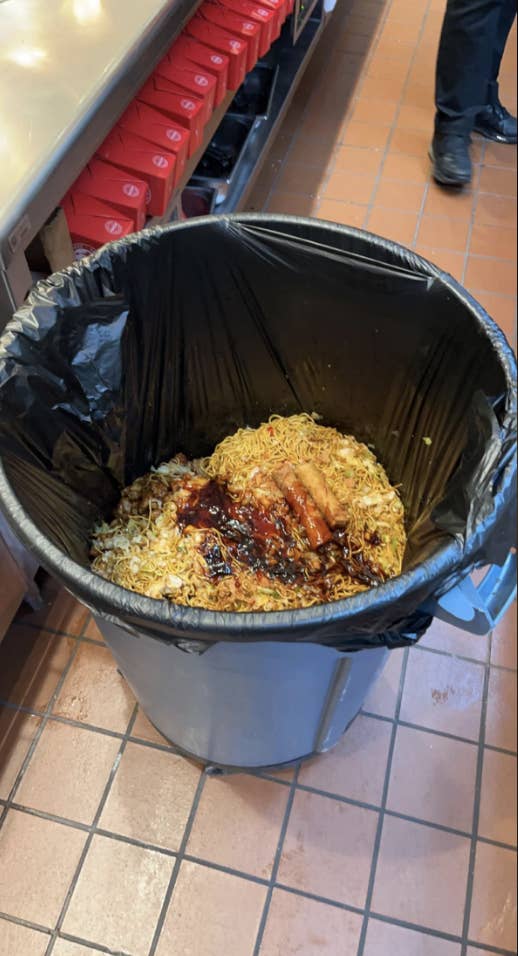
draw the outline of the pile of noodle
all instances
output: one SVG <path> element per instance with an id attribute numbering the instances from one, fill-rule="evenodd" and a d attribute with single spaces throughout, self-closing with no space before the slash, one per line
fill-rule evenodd
<path id="1" fill-rule="evenodd" d="M 347 514 L 347 531 L 355 548 L 382 570 L 385 579 L 400 574 L 406 541 L 403 506 L 396 489 L 391 486 L 383 468 L 365 445 L 331 427 L 320 426 L 309 414 L 286 417 L 274 416 L 256 429 L 245 428 L 224 439 L 207 459 L 189 463 L 179 455 L 126 488 L 114 520 L 96 527 L 92 547 L 92 567 L 98 574 L 123 587 L 154 598 L 167 598 L 176 603 L 222 611 L 268 611 L 299 608 L 322 603 L 322 591 L 312 584 L 311 575 L 301 583 L 288 583 L 259 574 L 229 555 L 219 531 L 177 525 L 177 509 L 193 490 L 204 485 L 209 477 L 226 482 L 231 495 L 268 503 L 272 472 L 286 460 L 294 466 L 310 462 L 316 465 Z M 369 586 L 344 573 L 335 572 L 326 602 L 350 597 Z M 219 577 L 209 576 L 202 545 L 216 542 L 232 569 L 232 573 Z M 293 516 L 290 528 L 302 551 L 309 549 L 303 528 Z"/>

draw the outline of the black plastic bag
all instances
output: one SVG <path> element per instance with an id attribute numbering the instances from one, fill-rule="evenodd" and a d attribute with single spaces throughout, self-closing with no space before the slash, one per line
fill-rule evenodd
<path id="1" fill-rule="evenodd" d="M 90 608 L 118 623 L 194 651 L 216 640 L 281 640 L 318 642 L 348 651 L 381 644 L 392 647 L 414 642 L 431 620 L 421 609 L 424 602 L 450 588 L 476 565 L 502 563 L 514 540 L 516 413 L 515 363 L 511 350 L 495 324 L 453 279 L 404 248 L 356 230 L 298 218 L 249 216 L 213 218 L 151 230 L 109 246 L 37 286 L 0 339 L 0 499 L 14 530 L 44 565 Z M 88 570 L 88 549 L 93 523 L 111 513 L 123 486 L 180 450 L 192 457 L 210 453 L 216 443 L 242 425 L 256 426 L 272 413 L 291 414 L 304 410 L 369 444 L 401 491 L 407 515 L 408 544 L 402 576 L 344 601 L 296 611 L 242 614 L 210 612 L 146 598 L 111 584 Z"/>

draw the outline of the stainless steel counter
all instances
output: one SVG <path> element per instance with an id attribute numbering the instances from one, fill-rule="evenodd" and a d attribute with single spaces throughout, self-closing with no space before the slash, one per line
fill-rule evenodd
<path id="1" fill-rule="evenodd" d="M 29 275 L 20 256 L 32 239 L 120 115 L 197 6 L 197 0 L 0 0 L 0 291 L 3 271 L 4 290 L 0 292 L 0 311 L 18 303 L 26 293 Z"/>

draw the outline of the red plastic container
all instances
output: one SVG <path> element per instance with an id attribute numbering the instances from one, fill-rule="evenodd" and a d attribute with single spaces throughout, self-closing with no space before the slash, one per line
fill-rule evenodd
<path id="1" fill-rule="evenodd" d="M 123 237 L 134 232 L 134 224 L 132 219 L 124 217 L 116 209 L 92 196 L 77 192 L 70 191 L 61 203 L 67 222 L 76 259 L 80 259 L 106 243 Z"/>
<path id="2" fill-rule="evenodd" d="M 204 117 L 204 105 L 201 99 L 181 91 L 177 86 L 166 78 L 154 73 L 138 94 L 137 99 L 158 110 L 170 117 L 190 132 L 189 156 L 193 155 L 203 143 Z"/>
<path id="3" fill-rule="evenodd" d="M 142 102 L 135 100 L 128 108 L 119 121 L 118 126 L 147 140 L 174 154 L 176 159 L 174 184 L 175 188 L 182 178 L 189 153 L 189 146 L 190 134 L 188 130 L 170 118 L 165 114 Z"/>
<path id="4" fill-rule="evenodd" d="M 204 107 L 203 122 L 205 126 L 214 111 L 216 87 L 217 82 L 213 75 L 192 65 L 183 65 L 166 56 L 159 62 L 154 75 L 163 76 L 185 93 L 191 96 L 195 96 L 203 101 Z"/>
<path id="5" fill-rule="evenodd" d="M 146 182 L 119 168 L 94 157 L 87 165 L 70 190 L 71 194 L 80 193 L 106 202 L 125 218 L 132 220 L 134 229 L 138 231 L 144 226 L 146 217 L 146 196 L 148 187 Z"/>
<path id="6" fill-rule="evenodd" d="M 162 216 L 166 210 L 174 187 L 176 158 L 174 154 L 120 127 L 116 127 L 99 148 L 98 155 L 103 159 L 131 172 L 146 181 L 149 188 L 147 212 L 153 216 Z"/>
<path id="7" fill-rule="evenodd" d="M 282 26 L 286 19 L 289 13 L 288 6 L 288 0 L 261 0 L 261 4 L 269 9 L 273 10 L 276 16 L 276 27 L 274 28 L 273 39 L 277 39 L 280 34 Z"/>
<path id="8" fill-rule="evenodd" d="M 205 2 L 199 9 L 198 16 L 206 20 L 246 43 L 247 49 L 246 69 L 249 73 L 255 66 L 258 60 L 261 29 L 260 25 L 252 20 L 244 18 L 234 13 L 227 8 L 213 2 Z"/>
<path id="9" fill-rule="evenodd" d="M 251 0 L 219 0 L 220 5 L 234 13 L 258 23 L 261 28 L 259 46 L 259 58 L 263 57 L 269 50 L 273 42 L 273 32 L 276 25 L 277 17 L 276 13 L 272 10 Z"/>
<path id="10" fill-rule="evenodd" d="M 186 31 L 188 35 L 198 40 L 213 51 L 229 56 L 228 89 L 234 91 L 240 87 L 244 80 L 246 73 L 247 44 L 202 18 L 196 16 L 187 24 Z"/>
<path id="11" fill-rule="evenodd" d="M 215 104 L 217 107 L 226 97 L 229 65 L 229 57 L 221 53 L 217 53 L 209 49 L 202 44 L 182 33 L 167 55 L 171 60 L 188 63 L 193 63 L 201 67 L 216 78 L 217 83 L 216 87 Z"/>

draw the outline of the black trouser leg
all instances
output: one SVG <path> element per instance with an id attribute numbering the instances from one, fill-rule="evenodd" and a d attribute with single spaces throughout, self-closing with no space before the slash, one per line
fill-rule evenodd
<path id="1" fill-rule="evenodd" d="M 498 100 L 498 79 L 501 62 L 509 34 L 516 16 L 516 0 L 505 0 L 502 10 L 498 26 L 496 41 L 493 52 L 493 59 L 489 85 L 487 103 L 495 104 Z"/>
<path id="2" fill-rule="evenodd" d="M 510 27 L 508 11 L 510 0 L 448 0 L 439 46 L 436 76 L 436 131 L 470 135 L 476 115 L 487 104 L 489 85 L 493 76 L 496 57 L 495 52 L 500 45 L 502 52 Z M 504 37 L 504 29 L 507 25 L 507 32 Z M 497 65 L 499 68 L 501 53 Z"/>

